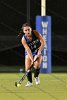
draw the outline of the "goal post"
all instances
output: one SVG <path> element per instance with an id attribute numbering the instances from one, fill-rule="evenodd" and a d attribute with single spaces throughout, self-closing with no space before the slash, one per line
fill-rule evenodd
<path id="1" fill-rule="evenodd" d="M 36 30 L 41 33 L 43 37 L 45 40 L 46 44 L 44 46 L 44 50 L 42 52 L 43 58 L 40 68 L 40 73 L 51 73 L 51 16 L 46 16 L 46 0 L 41 0 L 41 6 L 42 6 L 41 8 L 42 12 L 41 10 L 41 16 L 36 16 Z"/>

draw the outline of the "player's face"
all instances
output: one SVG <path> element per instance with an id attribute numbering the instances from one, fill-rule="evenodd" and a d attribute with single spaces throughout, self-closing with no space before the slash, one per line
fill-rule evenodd
<path id="1" fill-rule="evenodd" d="M 32 31 L 31 27 L 27 26 L 23 28 L 23 31 L 27 36 L 31 36 L 32 33 L 30 32 Z"/>

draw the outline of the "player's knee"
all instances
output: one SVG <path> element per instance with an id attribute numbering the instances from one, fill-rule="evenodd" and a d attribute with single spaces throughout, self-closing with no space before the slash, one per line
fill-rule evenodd
<path id="1" fill-rule="evenodd" d="M 39 62 L 37 60 L 34 64 L 34 68 L 38 68 L 39 64 Z"/>

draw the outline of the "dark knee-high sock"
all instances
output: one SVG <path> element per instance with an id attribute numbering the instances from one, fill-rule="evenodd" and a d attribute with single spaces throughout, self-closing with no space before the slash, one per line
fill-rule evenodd
<path id="1" fill-rule="evenodd" d="M 34 69 L 34 77 L 38 77 L 40 72 L 40 68 L 36 69 Z"/>
<path id="2" fill-rule="evenodd" d="M 32 74 L 30 70 L 27 76 L 28 82 L 29 80 L 32 84 Z"/>

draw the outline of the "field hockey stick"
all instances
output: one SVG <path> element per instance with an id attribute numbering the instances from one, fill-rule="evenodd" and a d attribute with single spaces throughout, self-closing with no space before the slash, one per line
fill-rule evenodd
<path id="1" fill-rule="evenodd" d="M 38 56 L 30 67 L 25 73 L 21 79 L 17 82 L 15 82 L 15 86 L 18 87 L 20 86 L 22 82 L 26 77 L 28 74 L 30 70 L 33 66 L 34 62 L 38 59 Z"/>

